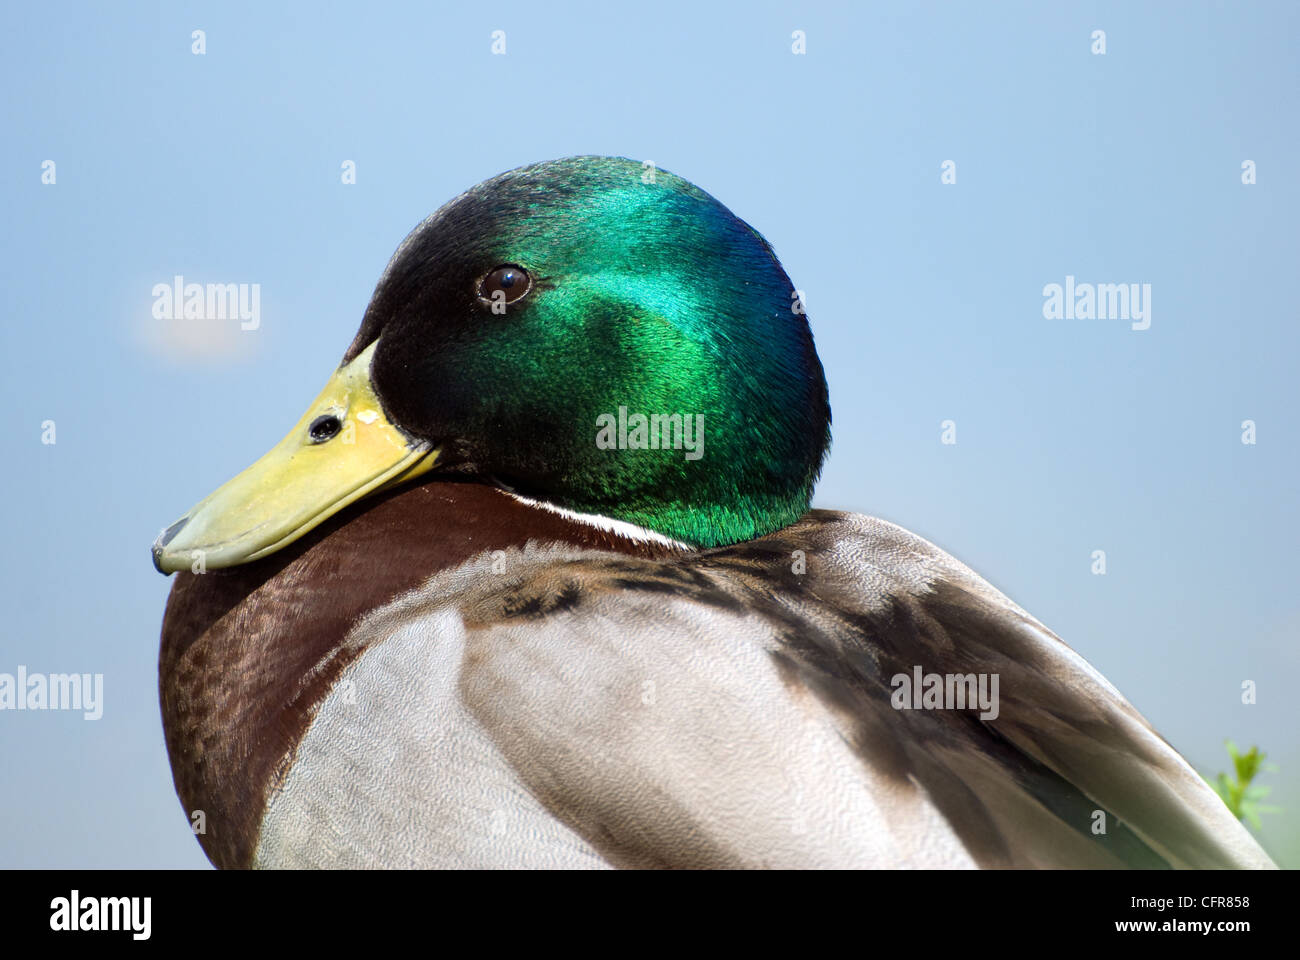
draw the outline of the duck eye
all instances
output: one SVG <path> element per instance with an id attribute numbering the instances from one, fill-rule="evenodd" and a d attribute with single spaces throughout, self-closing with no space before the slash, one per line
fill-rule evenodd
<path id="1" fill-rule="evenodd" d="M 496 302 L 514 303 L 527 294 L 531 288 L 531 277 L 522 267 L 512 264 L 505 264 L 494 269 L 485 276 L 480 284 L 479 295 L 484 300 Z M 498 291 L 503 296 L 498 296 Z"/>
<path id="2" fill-rule="evenodd" d="M 341 430 L 341 423 L 338 417 L 333 415 L 323 415 L 314 419 L 309 428 L 309 436 L 312 443 L 316 444 L 323 443 L 333 438 Z"/>

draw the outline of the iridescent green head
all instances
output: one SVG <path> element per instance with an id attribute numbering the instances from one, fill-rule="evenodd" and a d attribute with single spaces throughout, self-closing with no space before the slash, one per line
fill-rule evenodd
<path id="1" fill-rule="evenodd" d="M 791 523 L 805 511 L 830 439 L 827 389 L 810 331 L 791 282 L 764 238 L 710 196 L 678 176 L 622 158 L 577 157 L 524 167 L 486 181 L 451 201 L 419 225 L 400 246 L 379 283 L 337 378 L 356 380 L 327 390 L 290 435 L 300 462 L 304 450 L 332 445 L 352 426 L 363 432 L 374 412 L 405 441 L 410 455 L 395 465 L 382 457 L 358 473 L 335 508 L 372 490 L 426 470 L 479 476 L 540 502 L 635 524 L 691 545 L 714 546 L 752 539 Z M 266 544 L 243 559 L 269 553 Z"/>

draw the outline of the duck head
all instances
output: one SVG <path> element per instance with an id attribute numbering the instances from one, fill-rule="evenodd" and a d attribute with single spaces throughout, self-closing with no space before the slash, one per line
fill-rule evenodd
<path id="1" fill-rule="evenodd" d="M 379 490 L 431 473 L 483 480 L 549 506 L 629 523 L 691 547 L 710 547 L 752 539 L 789 524 L 805 512 L 829 442 L 830 415 L 824 375 L 792 284 L 765 239 L 711 196 L 677 176 L 622 158 L 577 157 L 524 167 L 483 182 L 442 207 L 404 239 L 377 285 L 359 331 L 324 390 L 281 443 L 166 529 L 153 546 L 154 563 L 164 573 L 190 568 L 199 556 L 208 570 L 255 560 L 282 548 L 352 502 Z"/>

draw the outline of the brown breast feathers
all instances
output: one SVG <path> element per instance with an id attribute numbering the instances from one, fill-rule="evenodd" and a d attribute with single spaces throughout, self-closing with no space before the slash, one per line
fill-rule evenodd
<path id="1" fill-rule="evenodd" d="M 219 867 L 248 867 L 269 792 L 284 781 L 295 749 L 341 671 L 361 652 L 344 648 L 343 641 L 355 620 L 444 569 L 451 568 L 482 552 L 518 546 L 532 540 L 646 555 L 664 554 L 664 548 L 644 546 L 518 501 L 494 488 L 476 483 L 428 482 L 357 503 L 290 546 L 262 560 L 228 570 L 177 574 L 164 615 L 160 656 L 160 694 L 164 730 L 177 791 L 188 814 L 203 810 L 204 831 L 197 836 L 209 858 Z"/>

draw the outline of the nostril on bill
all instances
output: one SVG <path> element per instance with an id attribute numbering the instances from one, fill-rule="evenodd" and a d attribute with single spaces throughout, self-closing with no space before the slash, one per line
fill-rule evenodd
<path id="1" fill-rule="evenodd" d="M 340 432 L 342 425 L 340 419 L 333 414 L 318 416 L 309 427 L 309 436 L 312 443 L 323 443 L 331 439 Z"/>

